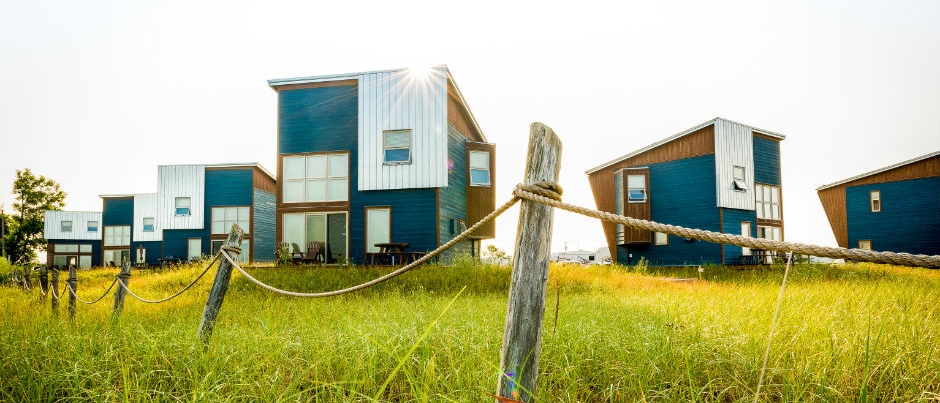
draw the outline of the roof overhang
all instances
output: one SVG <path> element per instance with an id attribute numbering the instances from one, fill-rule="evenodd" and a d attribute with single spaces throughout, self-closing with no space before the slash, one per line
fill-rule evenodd
<path id="1" fill-rule="evenodd" d="M 815 189 L 818 191 L 823 190 L 841 185 L 884 172 L 911 164 L 928 159 L 933 157 L 940 156 L 940 151 L 936 151 L 931 153 L 917 157 L 901 162 L 875 170 L 851 177 L 834 183 L 823 185 Z"/>

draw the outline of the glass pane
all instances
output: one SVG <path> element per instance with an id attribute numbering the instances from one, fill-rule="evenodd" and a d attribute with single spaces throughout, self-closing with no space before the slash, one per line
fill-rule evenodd
<path id="1" fill-rule="evenodd" d="M 190 260 L 201 257 L 202 253 L 201 248 L 201 239 L 195 238 L 197 239 L 188 239 L 188 254 L 187 256 Z"/>
<path id="2" fill-rule="evenodd" d="M 397 147 L 410 147 L 411 143 L 411 131 L 386 131 L 384 138 L 384 148 Z"/>
<path id="3" fill-rule="evenodd" d="M 337 214 L 328 214 L 328 225 L 327 227 L 328 237 L 325 254 L 328 263 L 335 262 L 346 258 L 346 213 L 339 213 Z"/>
<path id="4" fill-rule="evenodd" d="M 627 188 L 632 189 L 646 189 L 645 177 L 644 175 L 627 175 Z"/>
<path id="5" fill-rule="evenodd" d="M 764 213 L 764 203 L 758 202 L 755 209 L 756 211 L 756 216 L 761 219 L 765 218 Z M 756 192 L 759 194 L 762 192 Z"/>
<path id="6" fill-rule="evenodd" d="M 471 172 L 471 185 L 486 185 L 490 184 L 489 171 L 481 169 L 471 169 L 470 174 Z"/>
<path id="7" fill-rule="evenodd" d="M 249 220 L 241 220 L 237 222 L 237 225 L 246 233 L 250 233 L 250 229 Z"/>
<path id="8" fill-rule="evenodd" d="M 771 187 L 769 186 L 764 186 L 763 189 L 763 199 L 766 203 L 766 201 L 770 201 L 772 200 L 771 191 Z"/>
<path id="9" fill-rule="evenodd" d="M 82 253 L 92 253 L 92 245 L 88 244 L 81 244 L 79 250 Z"/>
<path id="10" fill-rule="evenodd" d="M 225 226 L 224 222 L 218 221 L 213 221 L 211 224 L 211 233 L 214 234 L 221 234 L 226 233 L 225 230 Z"/>
<path id="11" fill-rule="evenodd" d="M 232 207 L 229 207 L 225 208 L 225 220 L 233 221 L 238 219 L 238 213 L 237 208 Z"/>
<path id="12" fill-rule="evenodd" d="M 324 242 L 326 241 L 326 217 L 322 214 L 308 214 L 306 217 L 306 242 L 311 242 L 315 241 Z M 300 246 L 306 251 L 306 243 Z"/>
<path id="13" fill-rule="evenodd" d="M 777 227 L 773 227 L 772 232 L 773 230 L 773 238 L 771 239 L 778 241 L 782 241 L 782 232 L 781 228 Z"/>
<path id="14" fill-rule="evenodd" d="M 348 198 L 348 179 L 345 178 L 341 179 L 329 179 L 328 201 L 346 201 Z"/>
<path id="15" fill-rule="evenodd" d="M 284 179 L 300 179 L 304 177 L 304 156 L 292 156 L 282 158 L 282 166 L 284 171 L 283 175 Z"/>
<path id="16" fill-rule="evenodd" d="M 406 162 L 410 161 L 410 148 L 402 148 L 400 149 L 389 149 L 385 150 L 385 162 Z"/>
<path id="17" fill-rule="evenodd" d="M 326 181 L 321 179 L 315 180 L 306 180 L 306 190 L 305 201 L 315 202 L 326 201 Z"/>
<path id="18" fill-rule="evenodd" d="M 224 208 L 222 207 L 212 207 L 211 210 L 211 220 L 214 221 L 221 221 L 224 217 Z"/>
<path id="19" fill-rule="evenodd" d="M 481 151 L 470 151 L 470 168 L 476 168 L 489 169 L 489 152 Z"/>
<path id="20" fill-rule="evenodd" d="M 744 180 L 745 172 L 744 168 L 739 166 L 734 166 L 733 169 L 733 179 L 740 180 Z"/>
<path id="21" fill-rule="evenodd" d="M 67 256 L 63 256 L 57 255 L 55 256 L 54 257 L 54 265 L 59 267 L 60 268 L 64 267 L 66 263 Z"/>
<path id="22" fill-rule="evenodd" d="M 87 224 L 87 228 L 88 232 L 94 232 L 98 231 L 98 222 L 96 221 L 88 221 Z"/>
<path id="23" fill-rule="evenodd" d="M 283 225 L 282 241 L 291 244 L 296 244 L 299 248 L 301 244 L 304 244 L 304 215 L 299 213 L 292 213 L 282 215 Z"/>
<path id="24" fill-rule="evenodd" d="M 765 218 L 769 219 L 773 217 L 773 207 L 771 203 L 767 203 L 765 202 L 763 208 L 764 206 L 764 218 Z"/>
<path id="25" fill-rule="evenodd" d="M 756 185 L 755 188 L 756 189 L 755 194 L 755 200 L 758 204 L 762 202 L 763 202 L 763 190 L 764 186 L 762 185 Z"/>
<path id="26" fill-rule="evenodd" d="M 779 193 L 780 189 L 776 187 L 771 187 L 771 198 L 770 200 L 774 203 L 779 203 Z"/>
<path id="27" fill-rule="evenodd" d="M 241 220 L 249 220 L 250 218 L 250 208 L 248 207 L 238 207 L 238 219 Z"/>
<path id="28" fill-rule="evenodd" d="M 348 176 L 348 154 L 334 154 L 329 156 L 329 177 L 343 177 Z"/>
<path id="29" fill-rule="evenodd" d="M 188 197 L 177 197 L 176 200 L 176 207 L 179 208 L 187 208 L 191 207 L 191 199 Z"/>
<path id="30" fill-rule="evenodd" d="M 306 160 L 307 167 L 306 178 L 323 178 L 327 176 L 326 167 L 326 155 L 314 155 L 312 156 L 308 156 Z"/>
<path id="31" fill-rule="evenodd" d="M 303 181 L 285 181 L 283 188 L 283 201 L 287 203 L 295 202 L 299 202 L 303 201 Z"/>
<path id="32" fill-rule="evenodd" d="M 629 189 L 628 192 L 628 201 L 635 202 L 641 202 L 646 200 L 645 190 L 639 189 Z"/>
<path id="33" fill-rule="evenodd" d="M 374 246 L 375 243 L 385 243 L 390 242 L 390 209 L 369 209 L 367 216 L 367 230 L 366 251 L 372 253 L 378 252 L 380 249 Z"/>
<path id="34" fill-rule="evenodd" d="M 90 268 L 91 266 L 91 256 L 79 256 L 79 260 L 78 265 L 79 268 Z"/>
<path id="35" fill-rule="evenodd" d="M 241 248 L 241 252 L 238 257 L 237 262 L 244 263 L 248 262 L 250 254 L 250 244 L 248 240 L 242 240 L 240 247 Z"/>
<path id="36" fill-rule="evenodd" d="M 778 204 L 772 204 L 771 207 L 772 214 L 771 218 L 775 220 L 779 220 L 780 218 L 780 209 Z"/>

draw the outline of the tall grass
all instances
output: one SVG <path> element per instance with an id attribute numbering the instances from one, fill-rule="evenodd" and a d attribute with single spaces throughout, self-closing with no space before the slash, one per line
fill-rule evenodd
<path id="1" fill-rule="evenodd" d="M 449 265 L 428 265 L 370 289 L 333 298 L 299 299 L 268 293 L 235 274 L 207 349 L 195 337 L 212 277 L 207 277 L 181 296 L 165 304 L 143 304 L 128 297 L 118 323 L 111 324 L 111 296 L 92 306 L 80 305 L 74 322 L 69 321 L 63 300 L 56 315 L 37 293 L 0 286 L 0 401 L 149 401 L 484 402 L 496 386 L 510 269 L 458 260 Z M 706 267 L 703 281 L 676 282 L 671 277 L 699 277 L 695 269 L 644 269 L 642 274 L 621 266 L 551 266 L 537 395 L 544 402 L 753 401 L 783 269 L 752 270 Z M 935 401 L 940 399 L 940 271 L 861 264 L 837 267 L 804 265 L 791 269 L 760 401 Z M 258 279 L 288 290 L 311 292 L 343 288 L 387 273 L 383 268 L 249 268 Z M 202 268 L 190 267 L 175 271 L 135 271 L 129 287 L 144 298 L 161 298 L 185 286 Z M 97 298 L 113 280 L 116 269 L 81 270 L 78 294 L 85 299 Z"/>

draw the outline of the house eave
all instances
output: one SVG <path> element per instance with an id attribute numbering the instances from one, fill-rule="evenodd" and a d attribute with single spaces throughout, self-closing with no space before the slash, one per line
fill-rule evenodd
<path id="1" fill-rule="evenodd" d="M 940 151 L 936 151 L 931 153 L 917 157 L 901 162 L 881 168 L 829 184 L 823 185 L 815 189 L 819 191 L 835 187 L 861 179 L 898 168 L 938 156 L 940 156 Z"/>

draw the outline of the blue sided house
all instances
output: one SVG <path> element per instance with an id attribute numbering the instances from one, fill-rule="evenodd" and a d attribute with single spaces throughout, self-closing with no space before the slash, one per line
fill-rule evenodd
<path id="1" fill-rule="evenodd" d="M 782 198 L 780 143 L 786 136 L 721 118 L 716 118 L 591 169 L 587 173 L 596 205 L 599 210 L 656 222 L 731 234 L 757 237 L 782 241 L 784 233 Z M 650 265 L 663 266 L 698 265 L 705 263 L 723 264 L 758 263 L 770 258 L 768 254 L 739 247 L 694 240 L 603 222 L 602 226 L 614 262 L 631 266 L 644 258 Z"/>
<path id="2" fill-rule="evenodd" d="M 158 167 L 158 189 L 157 193 L 102 195 L 102 212 L 46 211 L 45 234 L 48 241 L 47 264 L 61 266 L 74 256 L 79 267 L 118 265 L 125 260 L 138 264 L 159 264 L 167 260 L 189 260 L 216 253 L 234 224 L 238 224 L 246 233 L 242 241 L 240 261 L 273 261 L 275 257 L 274 217 L 276 188 L 273 175 L 258 164 L 220 164 L 216 165 L 167 165 Z"/>
<path id="3" fill-rule="evenodd" d="M 268 84 L 277 94 L 278 101 L 276 234 L 278 242 L 302 253 L 318 246 L 323 253 L 320 261 L 365 263 L 369 255 L 380 251 L 378 244 L 396 243 L 413 252 L 427 252 L 448 241 L 495 209 L 495 146 L 488 143 L 447 67 L 437 66 L 427 69 L 403 69 L 321 76 L 269 80 Z M 495 224 L 489 223 L 447 253 L 479 255 L 480 240 L 495 237 Z"/>
<path id="4" fill-rule="evenodd" d="M 839 247 L 933 255 L 940 255 L 940 151 L 938 151 L 817 188 L 817 192 L 837 241 Z"/>

